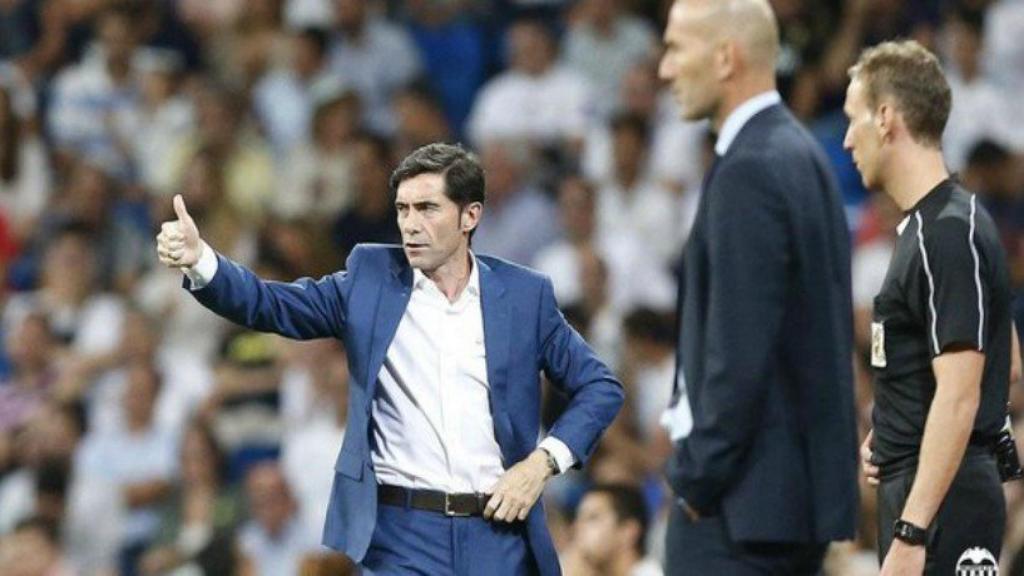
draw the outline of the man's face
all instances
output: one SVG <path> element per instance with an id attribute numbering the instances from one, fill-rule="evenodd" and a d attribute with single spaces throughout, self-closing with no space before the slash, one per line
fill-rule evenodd
<path id="1" fill-rule="evenodd" d="M 246 493 L 253 518 L 265 529 L 272 534 L 278 534 L 291 518 L 294 511 L 293 503 L 288 486 L 282 475 L 277 469 L 268 467 L 260 467 L 250 472 L 246 484 Z"/>
<path id="2" fill-rule="evenodd" d="M 619 543 L 619 530 L 620 526 L 608 495 L 601 493 L 593 493 L 585 496 L 580 505 L 574 525 L 574 535 L 575 541 L 583 557 L 590 566 L 598 568 L 608 565 L 620 552 Z"/>
<path id="3" fill-rule="evenodd" d="M 866 88 L 860 80 L 853 79 L 848 88 L 844 108 L 849 124 L 844 140 L 844 148 L 850 152 L 861 175 L 863 184 L 870 189 L 876 189 L 881 185 L 879 165 L 880 151 L 882 140 L 876 120 L 875 112 L 871 108 L 867 99 Z"/>
<path id="4" fill-rule="evenodd" d="M 444 175 L 436 173 L 425 173 L 403 181 L 398 187 L 395 204 L 398 224 L 402 237 L 405 254 L 411 266 L 429 273 L 452 261 L 468 248 L 468 233 L 476 223 L 471 206 L 461 210 L 457 204 L 446 196 Z"/>
<path id="5" fill-rule="evenodd" d="M 99 26 L 98 35 L 108 58 L 112 62 L 120 64 L 127 64 L 130 60 L 135 48 L 134 32 L 132 31 L 131 24 L 127 19 L 119 15 L 105 15 L 100 22 Z"/>
<path id="6" fill-rule="evenodd" d="M 680 107 L 683 118 L 687 120 L 698 120 L 712 117 L 720 105 L 721 89 L 716 73 L 715 58 L 718 43 L 708 22 L 707 9 L 692 0 L 676 0 L 671 9 L 664 36 L 665 51 L 660 62 L 658 73 L 661 79 L 669 82 L 672 93 Z"/>

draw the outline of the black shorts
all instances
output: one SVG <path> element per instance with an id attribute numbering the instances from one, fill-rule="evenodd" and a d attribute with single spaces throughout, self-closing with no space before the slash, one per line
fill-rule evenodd
<path id="1" fill-rule="evenodd" d="M 928 532 L 927 555 L 925 571 L 926 575 L 957 576 L 958 563 L 964 558 L 962 566 L 970 566 L 983 561 L 986 552 L 998 563 L 1006 522 L 1005 499 L 994 457 L 984 449 L 970 447 Z M 882 480 L 878 488 L 878 530 L 879 562 L 883 562 L 893 539 L 893 524 L 901 515 L 914 480 L 916 469 L 910 469 Z M 965 570 L 962 574 L 981 574 L 985 572 Z M 968 552 L 977 547 L 980 551 Z"/>

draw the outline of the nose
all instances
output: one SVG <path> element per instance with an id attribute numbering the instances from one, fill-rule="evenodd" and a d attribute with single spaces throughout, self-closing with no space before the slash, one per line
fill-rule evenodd
<path id="1" fill-rule="evenodd" d="M 669 59 L 667 53 L 664 53 L 659 61 L 658 71 L 658 75 L 661 80 L 670 80 L 672 76 L 671 73 Z"/>
<path id="2" fill-rule="evenodd" d="M 419 218 L 415 215 L 415 211 L 411 211 L 407 214 L 399 216 L 399 227 L 404 236 L 408 237 L 417 233 L 420 228 Z"/>
<path id="3" fill-rule="evenodd" d="M 851 135 L 851 127 L 848 127 L 844 135 L 843 147 L 847 151 L 852 151 L 853 145 Z"/>

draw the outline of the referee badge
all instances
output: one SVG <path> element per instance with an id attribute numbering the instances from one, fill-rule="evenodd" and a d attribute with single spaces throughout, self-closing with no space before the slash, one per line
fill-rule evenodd
<path id="1" fill-rule="evenodd" d="M 999 568 L 997 563 L 991 552 L 984 548 L 980 547 L 974 547 L 966 550 L 960 557 L 956 565 L 956 576 L 998 576 L 999 572 Z"/>
<path id="2" fill-rule="evenodd" d="M 887 364 L 886 360 L 885 345 L 885 337 L 884 324 L 880 322 L 872 322 L 871 329 L 871 365 L 876 368 L 885 368 Z"/>

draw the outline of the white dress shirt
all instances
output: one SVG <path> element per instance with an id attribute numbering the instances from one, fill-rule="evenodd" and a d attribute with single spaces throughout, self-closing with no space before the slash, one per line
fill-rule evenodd
<path id="1" fill-rule="evenodd" d="M 723 124 L 716 141 L 715 152 L 720 157 L 725 155 L 732 143 L 746 124 L 758 113 L 782 101 L 780 94 L 775 89 L 760 94 L 749 99 L 732 111 Z"/>
<path id="2" fill-rule="evenodd" d="M 380 370 L 371 409 L 372 460 L 378 483 L 407 487 L 440 490 L 453 493 L 490 492 L 504 470 L 516 462 L 503 462 L 499 445 L 496 440 L 490 407 L 478 264 L 474 255 L 469 281 L 455 302 L 450 302 L 433 281 L 415 268 L 411 298 Z M 216 273 L 217 259 L 212 249 L 204 245 L 200 262 L 185 272 L 192 281 L 192 290 L 203 288 Z M 562 441 L 549 435 L 539 445 L 555 458 L 560 472 L 575 464 L 575 457 Z"/>

